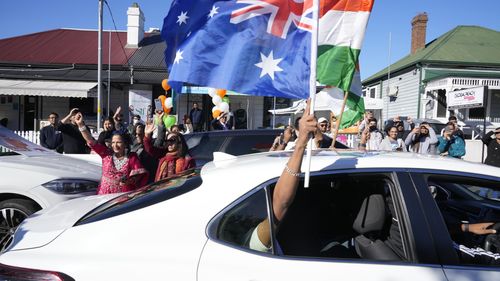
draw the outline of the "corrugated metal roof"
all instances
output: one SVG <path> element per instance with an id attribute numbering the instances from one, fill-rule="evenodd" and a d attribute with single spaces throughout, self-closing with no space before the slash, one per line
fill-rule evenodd
<path id="1" fill-rule="evenodd" d="M 0 62 L 44 64 L 97 64 L 97 48 L 98 40 L 97 31 L 91 30 L 58 29 L 5 39 L 0 40 Z M 128 57 L 129 59 L 137 49 L 127 48 L 123 47 L 127 42 L 127 32 L 112 31 L 111 38 L 111 64 L 116 65 L 126 65 Z M 105 31 L 102 37 L 103 63 L 108 62 L 108 50 L 109 32 Z"/>
<path id="2" fill-rule="evenodd" d="M 418 63 L 433 63 L 454 66 L 495 67 L 500 69 L 500 54 L 499 50 L 500 42 L 500 32 L 493 30 L 477 26 L 458 26 L 429 43 L 421 50 L 412 55 L 408 55 L 390 66 L 391 72 L 395 72 L 415 65 Z M 386 68 L 363 80 L 363 84 L 371 82 L 387 75 L 389 68 Z"/>
<path id="3" fill-rule="evenodd" d="M 140 67 L 157 68 L 166 70 L 165 58 L 164 53 L 166 46 L 165 42 L 161 38 L 159 33 L 157 34 L 152 34 L 148 37 L 143 39 L 141 42 L 141 46 L 132 56 L 129 61 L 129 64 Z"/>

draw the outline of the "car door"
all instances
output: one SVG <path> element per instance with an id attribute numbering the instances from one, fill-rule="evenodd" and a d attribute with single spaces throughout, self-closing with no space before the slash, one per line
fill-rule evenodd
<path id="1" fill-rule="evenodd" d="M 416 215 L 418 221 L 418 212 L 408 212 L 404 206 L 419 207 L 412 183 L 407 174 L 400 175 L 387 171 L 375 171 L 362 172 L 353 170 L 340 172 L 325 172 L 314 174 L 311 178 L 311 187 L 307 189 L 299 188 L 295 200 L 277 232 L 271 226 L 272 245 L 270 249 L 261 248 L 257 250 L 251 246 L 256 224 L 263 222 L 273 223 L 272 212 L 270 203 L 274 181 L 268 182 L 227 207 L 209 224 L 207 233 L 209 237 L 201 255 L 198 270 L 198 280 L 288 280 L 364 280 L 446 280 L 441 266 L 426 263 L 435 255 L 429 247 L 430 240 L 423 236 L 426 232 L 425 225 L 416 231 L 420 237 L 415 238 L 410 230 L 417 227 L 408 219 Z M 359 216 L 358 207 L 362 204 L 365 191 L 372 188 L 383 195 L 385 186 L 389 186 L 391 196 L 396 204 L 395 213 L 389 223 L 397 220 L 403 233 L 401 237 L 405 259 L 388 261 L 361 258 L 356 254 L 353 236 L 360 236 L 351 227 L 352 221 Z M 425 257 L 419 257 L 418 246 L 423 250 L 428 250 L 429 254 Z M 406 185 L 403 189 L 399 186 L 401 181 Z M 324 239 L 328 235 L 332 241 Z M 427 264 L 420 264 L 416 261 L 422 261 Z"/>
<path id="2" fill-rule="evenodd" d="M 461 231 L 453 231 L 455 224 L 491 222 L 498 223 L 500 219 L 500 201 L 495 197 L 500 188 L 500 178 L 470 174 L 451 172 L 414 170 L 411 176 L 417 188 L 426 215 L 432 226 L 431 231 L 437 246 L 444 272 L 450 281 L 487 280 L 500 280 L 500 257 L 498 248 L 489 248 L 490 252 L 483 251 L 487 235 L 478 235 Z"/>

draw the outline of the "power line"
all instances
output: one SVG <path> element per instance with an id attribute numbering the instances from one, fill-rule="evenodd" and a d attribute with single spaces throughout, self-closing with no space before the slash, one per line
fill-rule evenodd
<path id="1" fill-rule="evenodd" d="M 115 30 L 116 35 L 120 43 L 120 46 L 124 54 L 126 61 L 127 66 L 131 67 L 130 66 L 128 60 L 128 58 L 124 49 L 123 44 L 120 38 L 117 33 L 117 29 L 116 24 L 114 19 L 113 14 L 109 5 L 107 1 L 105 0 L 104 1 L 104 2 L 106 5 L 110 14 Z M 110 42 L 109 42 L 110 44 L 112 43 Z"/>

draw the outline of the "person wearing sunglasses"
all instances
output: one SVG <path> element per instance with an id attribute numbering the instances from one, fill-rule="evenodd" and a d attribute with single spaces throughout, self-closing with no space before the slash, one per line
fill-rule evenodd
<path id="1" fill-rule="evenodd" d="M 490 132 L 483 136 L 482 141 L 487 147 L 487 155 L 486 159 L 484 163 L 491 166 L 500 167 L 500 126 L 493 131 L 490 131 Z M 496 137 L 492 138 L 493 134 Z"/>
<path id="2" fill-rule="evenodd" d="M 152 143 L 152 134 L 156 129 L 152 121 L 148 121 L 144 131 L 145 135 L 144 140 L 144 147 L 145 151 L 155 158 L 159 159 L 158 165 L 155 176 L 155 181 L 170 177 L 182 172 L 185 170 L 195 167 L 195 161 L 188 153 L 188 147 L 182 134 L 173 132 L 168 133 L 166 137 L 165 146 L 161 147 L 154 146 Z"/>

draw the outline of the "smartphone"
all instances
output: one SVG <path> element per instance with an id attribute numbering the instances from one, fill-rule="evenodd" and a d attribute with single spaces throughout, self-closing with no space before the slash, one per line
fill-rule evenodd
<path id="1" fill-rule="evenodd" d="M 162 111 L 163 113 L 163 107 L 160 99 L 156 99 L 154 100 L 155 104 L 155 111 Z"/>

